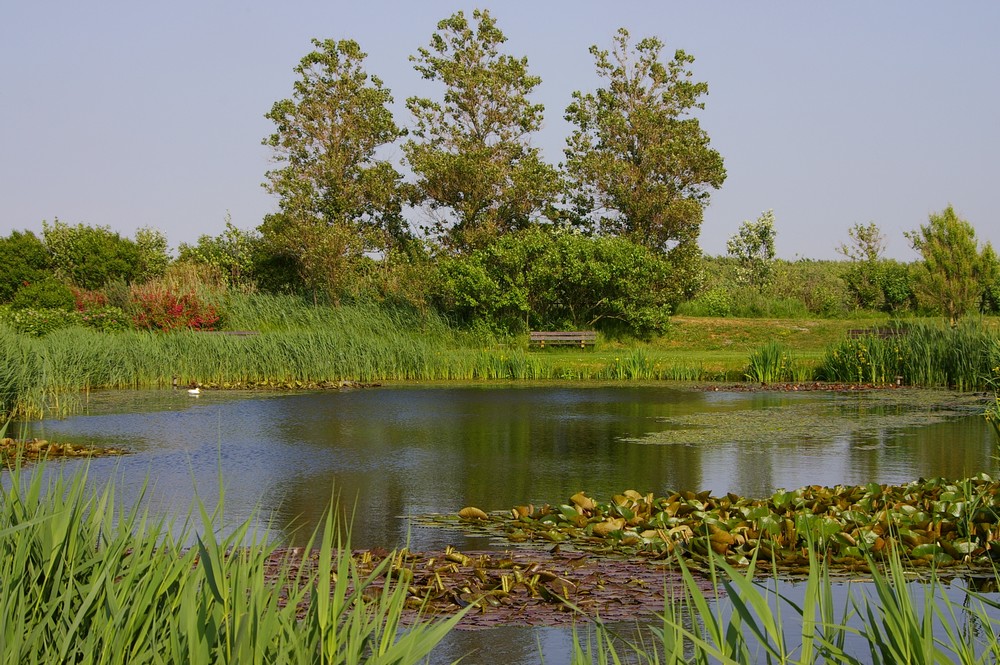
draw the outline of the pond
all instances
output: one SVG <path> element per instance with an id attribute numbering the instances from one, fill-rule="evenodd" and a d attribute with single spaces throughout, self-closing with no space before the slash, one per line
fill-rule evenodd
<path id="1" fill-rule="evenodd" d="M 396 386 L 335 392 L 277 394 L 167 391 L 91 395 L 84 415 L 32 424 L 29 435 L 64 442 L 124 446 L 136 454 L 89 461 L 92 479 L 116 478 L 123 498 L 136 497 L 147 478 L 152 486 L 149 500 L 155 509 L 183 511 L 195 491 L 212 507 L 223 480 L 227 523 L 241 522 L 256 511 L 273 536 L 300 545 L 317 525 L 334 492 L 355 512 L 353 543 L 359 547 L 434 549 L 450 544 L 462 549 L 497 548 L 497 543 L 443 529 L 416 527 L 405 517 L 430 513 L 452 513 L 469 504 L 490 512 L 525 503 L 564 502 L 578 490 L 602 498 L 629 488 L 661 495 L 680 488 L 757 497 L 810 484 L 904 483 L 922 477 L 963 478 L 983 471 L 995 473 L 995 445 L 977 397 L 903 390 L 864 393 L 710 391 L 652 385 L 517 385 L 501 386 Z M 483 633 L 458 633 L 441 649 L 441 657 L 456 657 L 474 648 L 505 649 L 504 663 L 537 662 L 540 643 L 547 663 L 559 663 L 570 639 L 566 630 L 505 628 Z"/>

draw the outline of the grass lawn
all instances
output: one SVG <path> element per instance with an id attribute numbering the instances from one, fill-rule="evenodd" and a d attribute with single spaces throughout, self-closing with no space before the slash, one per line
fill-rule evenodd
<path id="1" fill-rule="evenodd" d="M 849 330 L 885 325 L 886 318 L 856 319 L 761 319 L 686 317 L 672 317 L 669 331 L 665 335 L 646 341 L 624 341 L 599 339 L 595 347 L 590 349 L 566 347 L 531 349 L 532 357 L 541 363 L 584 370 L 605 367 L 626 356 L 638 352 L 644 354 L 650 363 L 659 367 L 676 369 L 679 378 L 692 377 L 698 371 L 730 380 L 741 380 L 751 352 L 768 341 L 777 340 L 787 347 L 794 362 L 815 366 L 820 361 L 828 347 L 845 339 Z"/>

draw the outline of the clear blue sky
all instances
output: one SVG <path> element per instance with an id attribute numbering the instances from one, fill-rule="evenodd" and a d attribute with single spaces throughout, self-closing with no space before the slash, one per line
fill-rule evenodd
<path id="1" fill-rule="evenodd" d="M 407 96 L 435 94 L 412 68 L 407 58 L 428 42 L 437 22 L 459 9 L 489 8 L 506 34 L 509 54 L 528 57 L 531 72 L 543 77 L 536 98 L 546 106 L 546 124 L 536 139 L 550 161 L 558 162 L 568 127 L 561 117 L 573 91 L 597 86 L 589 45 L 609 46 L 615 29 L 623 25 L 636 37 L 653 35 L 695 56 L 694 73 L 711 88 L 701 120 L 727 165 L 728 179 L 707 208 L 700 243 L 709 254 L 720 254 L 741 222 L 773 207 L 776 216 L 778 254 L 785 258 L 832 258 L 853 223 L 875 221 L 887 235 L 889 256 L 916 258 L 902 234 L 950 204 L 976 228 L 979 238 L 1000 247 L 1000 167 L 1000 3 L 990 0 L 951 3 L 890 1 L 790 2 L 438 2 L 271 2 L 224 0 L 37 2 L 4 0 L 0 6 L 0 233 L 41 227 L 42 219 L 109 226 L 128 235 L 145 224 L 164 230 L 172 246 L 222 231 L 227 210 L 238 227 L 255 228 L 276 203 L 260 186 L 270 159 L 260 140 L 272 130 L 264 115 L 275 100 L 290 96 L 295 64 L 310 48 L 310 38 L 354 38 L 369 53 L 368 70 L 382 78 L 395 95 L 397 123 L 410 124 L 403 103 Z"/>

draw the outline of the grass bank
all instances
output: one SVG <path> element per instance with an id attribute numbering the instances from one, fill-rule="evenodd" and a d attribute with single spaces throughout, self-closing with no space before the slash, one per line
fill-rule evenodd
<path id="1" fill-rule="evenodd" d="M 894 365 L 852 372 L 848 364 L 839 369 L 831 361 L 831 350 L 844 344 L 850 330 L 885 325 L 886 320 L 775 320 L 675 317 L 667 334 L 651 340 L 599 338 L 596 348 L 529 348 L 526 335 L 509 337 L 458 330 L 434 313 L 371 305 L 316 307 L 289 296 L 231 296 L 227 305 L 228 329 L 258 332 L 249 336 L 194 332 L 102 332 L 80 328 L 62 329 L 37 338 L 0 326 L 0 412 L 28 418 L 71 413 L 88 390 L 169 387 L 175 379 L 181 385 L 243 386 L 310 385 L 331 382 L 546 380 L 636 380 L 801 382 L 824 378 L 834 381 L 892 382 L 900 371 Z M 907 372 L 908 383 L 929 386 L 954 384 L 953 372 L 934 373 L 951 338 L 941 337 L 921 349 L 914 342 L 908 367 L 928 366 L 926 373 Z M 973 343 L 967 341 L 948 357 L 964 363 L 964 349 Z M 963 377 L 984 369 L 979 360 Z M 959 387 L 982 385 L 962 377 Z"/>

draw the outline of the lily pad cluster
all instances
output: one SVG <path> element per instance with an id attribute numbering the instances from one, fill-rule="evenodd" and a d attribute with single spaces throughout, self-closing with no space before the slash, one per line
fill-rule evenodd
<path id="1" fill-rule="evenodd" d="M 362 550 L 351 553 L 359 572 L 366 576 L 377 570 L 381 571 L 365 592 L 377 597 L 388 578 L 406 583 L 406 613 L 403 621 L 412 621 L 423 615 L 450 615 L 465 607 L 469 609 L 458 626 L 469 629 L 485 628 L 500 625 L 567 625 L 580 620 L 580 614 L 608 621 L 632 620 L 638 615 L 663 611 L 666 592 L 681 594 L 683 584 L 679 573 L 650 565 L 644 560 L 631 562 L 591 556 L 585 553 L 553 551 L 463 552 L 450 547 L 437 552 Z M 301 571 L 316 568 L 317 552 L 297 552 L 278 550 L 273 556 L 267 578 L 277 587 L 293 583 Z"/>
<path id="2" fill-rule="evenodd" d="M 706 492 L 677 492 L 661 497 L 628 490 L 602 503 L 579 491 L 565 505 L 517 505 L 508 513 L 487 513 L 470 507 L 463 510 L 457 522 L 502 536 L 514 542 L 554 542 L 605 553 L 633 554 L 662 560 L 676 554 L 703 563 L 712 552 L 736 566 L 748 565 L 754 556 L 793 572 L 806 569 L 810 548 L 826 559 L 835 569 L 866 570 L 870 556 L 895 550 L 911 565 L 990 567 L 1000 560 L 1000 483 L 984 474 L 957 482 L 940 479 L 922 480 L 904 485 L 810 486 L 791 491 L 780 491 L 766 499 L 749 499 L 733 494 L 718 497 Z"/>
<path id="3" fill-rule="evenodd" d="M 51 442 L 43 439 L 34 439 L 22 440 L 10 438 L 2 438 L 0 442 L 0 463 L 11 466 L 19 461 L 35 461 L 42 459 L 104 456 L 126 454 L 126 450 L 115 448 L 103 448 Z"/>

